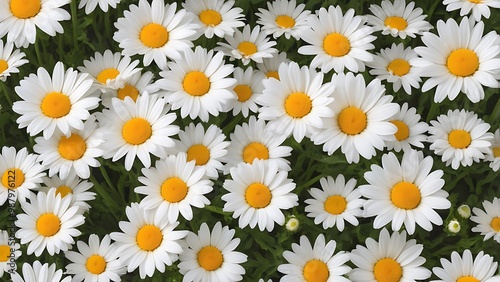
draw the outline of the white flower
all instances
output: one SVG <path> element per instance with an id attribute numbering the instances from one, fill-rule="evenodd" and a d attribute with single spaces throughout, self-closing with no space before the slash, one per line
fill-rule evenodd
<path id="1" fill-rule="evenodd" d="M 23 277 L 17 272 L 11 276 L 12 282 L 33 282 L 37 281 L 58 282 L 71 282 L 72 280 L 71 276 L 68 276 L 63 279 L 62 276 L 64 271 L 60 269 L 56 269 L 56 264 L 51 264 L 45 263 L 42 265 L 37 259 L 31 266 L 28 262 L 23 264 L 22 269 Z"/>
<path id="2" fill-rule="evenodd" d="M 4 230 L 0 230 L 0 279 L 4 275 L 10 275 L 4 273 L 10 273 L 17 270 L 17 264 L 14 262 L 20 257 L 22 253 L 20 250 L 20 244 L 15 242 L 13 238 L 10 238 L 10 233 Z"/>
<path id="3" fill-rule="evenodd" d="M 272 2 L 267 2 L 267 9 L 259 8 L 259 12 L 255 14 L 260 18 L 256 22 L 263 26 L 262 30 L 273 35 L 274 39 L 284 35 L 288 40 L 292 35 L 296 40 L 300 40 L 301 34 L 308 31 L 309 28 L 307 20 L 311 13 L 310 11 L 304 10 L 305 4 L 296 5 L 296 0 L 276 0 Z"/>
<path id="4" fill-rule="evenodd" d="M 19 71 L 18 67 L 19 67 L 29 62 L 24 58 L 26 54 L 18 49 L 13 50 L 14 48 L 14 44 L 10 42 L 4 44 L 3 40 L 0 40 L 0 81 L 5 82 L 7 78 L 12 73 L 18 73 Z"/>
<path id="5" fill-rule="evenodd" d="M 461 257 L 459 253 L 455 251 L 451 253 L 451 261 L 443 258 L 440 261 L 443 267 L 433 267 L 434 274 L 441 279 L 437 280 L 431 280 L 431 282 L 479 281 L 484 282 L 499 282 L 500 276 L 493 276 L 497 270 L 498 263 L 493 261 L 493 257 L 492 256 L 485 254 L 482 250 L 474 259 L 470 250 L 466 249 Z"/>
<path id="6" fill-rule="evenodd" d="M 491 147 L 487 154 L 485 158 L 485 161 L 489 161 L 490 163 L 489 165 L 492 170 L 496 172 L 500 169 L 500 128 L 494 132 L 494 138 L 493 138 Z"/>
<path id="7" fill-rule="evenodd" d="M 244 69 L 237 67 L 234 70 L 233 77 L 237 80 L 236 84 L 233 88 L 233 93 L 234 91 L 238 99 L 232 100 L 231 104 L 227 107 L 232 110 L 233 117 L 241 112 L 244 117 L 248 117 L 250 112 L 254 113 L 258 112 L 259 108 L 256 103 L 258 97 L 262 95 L 264 88 L 262 81 L 265 79 L 265 74 L 260 71 L 254 71 L 251 66 Z"/>
<path id="8" fill-rule="evenodd" d="M 389 151 L 393 149 L 397 152 L 402 151 L 407 152 L 411 150 L 412 146 L 420 148 L 425 148 L 422 142 L 427 141 L 427 137 L 428 123 L 421 121 L 421 116 L 417 112 L 415 107 L 408 108 L 408 104 L 405 102 L 400 108 L 398 112 L 389 121 L 396 126 L 398 131 L 388 140 L 386 140 L 386 146 Z"/>
<path id="9" fill-rule="evenodd" d="M 471 221 L 477 223 L 477 226 L 473 227 L 472 230 L 474 232 L 478 232 L 483 235 L 485 240 L 492 238 L 500 244 L 500 198 L 495 197 L 492 202 L 486 201 L 486 200 L 482 203 L 484 210 L 477 208 L 473 208 L 474 215 L 470 217 Z"/>
<path id="10" fill-rule="evenodd" d="M 481 17 L 485 17 L 487 19 L 490 17 L 491 13 L 489 8 L 500 8 L 500 0 L 443 0 L 441 4 L 446 5 L 446 11 L 451 12 L 449 11 L 454 11 L 460 9 L 460 16 L 464 16 L 472 13 L 475 21 L 477 22 L 481 21 Z"/>
<path id="11" fill-rule="evenodd" d="M 116 9 L 117 4 L 121 2 L 121 0 L 80 0 L 78 7 L 80 9 L 84 8 L 85 6 L 85 13 L 88 15 L 94 11 L 98 4 L 100 9 L 104 12 L 108 12 L 108 7 L 110 7 L 114 9 Z"/>

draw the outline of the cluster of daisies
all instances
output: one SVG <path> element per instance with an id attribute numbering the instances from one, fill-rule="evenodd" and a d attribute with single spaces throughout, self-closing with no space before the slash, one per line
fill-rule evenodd
<path id="1" fill-rule="evenodd" d="M 430 270 L 424 267 L 423 245 L 410 237 L 419 229 L 428 232 L 444 224 L 441 212 L 452 208 L 442 169 L 433 169 L 435 156 L 454 171 L 486 161 L 493 172 L 500 170 L 500 132 L 475 113 L 464 109 L 449 109 L 427 123 L 410 103 L 395 103 L 417 91 L 423 96 L 433 92 L 434 105 L 464 95 L 473 105 L 490 98 L 487 89 L 500 88 L 500 36 L 494 31 L 487 32 L 482 18 L 490 18 L 490 8 L 500 8 L 499 0 L 443 0 L 447 11 L 460 10 L 461 19 L 439 20 L 434 28 L 414 2 L 384 0 L 369 6 L 370 15 L 356 15 L 354 10 L 331 5 L 311 12 L 294 0 L 269 1 L 266 8 L 258 8 L 256 25 L 247 24 L 243 10 L 232 0 L 186 0 L 180 5 L 162 0 L 142 1 L 128 6 L 114 24 L 113 39 L 121 51 L 103 50 L 84 60 L 80 66 L 69 66 L 57 61 L 51 72 L 42 66 L 18 82 L 13 90 L 18 96 L 10 102 L 18 126 L 33 138 L 32 154 L 27 148 L 2 147 L 0 155 L 0 205 L 21 206 L 15 222 L 17 243 L 11 245 L 11 233 L 0 230 L 0 278 L 9 276 L 15 281 L 119 281 L 124 274 L 137 272 L 142 280 L 175 265 L 185 281 L 241 281 L 248 272 L 243 266 L 250 256 L 237 250 L 242 240 L 235 236 L 237 228 L 271 233 L 282 225 L 295 232 L 299 222 L 286 219 L 300 207 L 315 225 L 349 232 L 348 226 L 358 226 L 360 218 L 372 219 L 373 229 L 380 230 L 378 240 L 369 238 L 352 250 L 339 250 L 336 240 L 327 240 L 323 234 L 311 239 L 304 235 L 281 254 L 284 262 L 277 267 L 283 281 L 430 281 L 487 282 L 500 281 L 498 264 L 487 252 L 455 251 Z M 20 48 L 29 48 L 37 39 L 37 31 L 60 37 L 64 30 L 60 22 L 70 20 L 69 0 L 9 0 L 0 5 L 0 80 L 5 81 L 29 62 Z M 119 229 L 100 238 L 96 234 L 83 234 L 79 229 L 86 223 L 95 199 L 93 170 L 99 169 L 109 186 L 114 185 L 105 172 L 108 163 L 119 163 L 125 173 L 137 173 L 138 187 L 130 187 L 140 200 L 121 207 L 127 219 L 119 222 Z M 291 155 L 309 153 L 292 151 L 304 141 L 322 148 L 325 158 L 339 156 L 346 165 L 354 165 L 362 160 L 381 160 L 364 173 L 363 179 L 347 178 L 343 174 L 319 175 L 307 190 L 300 189 L 292 176 L 302 173 L 290 160 Z M 482 200 L 483 207 L 458 209 L 475 224 L 471 231 L 500 243 L 500 196 Z M 196 209 L 213 209 L 238 221 L 234 228 L 217 219 L 214 224 L 201 223 L 198 230 L 183 230 L 184 223 L 196 220 Z M 24 263 L 22 269 L 8 263 L 21 257 L 21 245 L 28 256 L 63 255 L 69 261 L 64 270 L 39 260 Z M 103 12 L 121 5 L 119 0 L 81 0 L 78 7 L 91 15 L 98 5 Z M 293 40 L 299 54 L 309 62 L 292 61 L 278 43 Z M 390 36 L 401 43 L 376 51 L 373 43 L 381 36 Z M 448 230 L 457 230 L 458 221 L 449 221 Z M 195 42 L 214 42 L 211 50 Z M 425 157 L 426 143 L 434 155 Z M 216 196 L 224 206 L 212 206 Z M 417 36 L 422 44 L 412 48 Z M 88 235 L 87 243 L 77 238 Z"/>

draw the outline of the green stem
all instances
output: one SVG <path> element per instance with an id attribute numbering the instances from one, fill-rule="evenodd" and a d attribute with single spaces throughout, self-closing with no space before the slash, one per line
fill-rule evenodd
<path id="1" fill-rule="evenodd" d="M 12 108 L 13 103 L 11 99 L 8 91 L 6 87 L 5 88 L 5 84 L 6 83 L 2 82 L 0 84 L 1 85 L 1 89 L 4 93 L 8 103 L 9 103 L 10 107 Z"/>
<path id="2" fill-rule="evenodd" d="M 229 212 L 224 212 L 222 209 L 222 208 L 214 206 L 208 205 L 203 208 L 212 212 L 226 216 L 228 216 L 232 214 Z"/>
<path id="3" fill-rule="evenodd" d="M 299 185 L 297 185 L 296 190 L 297 192 L 295 193 L 300 194 L 301 191 L 306 188 L 309 187 L 320 180 L 323 176 L 324 175 L 319 175 L 315 177 L 308 181 L 303 184 Z"/>
<path id="4" fill-rule="evenodd" d="M 35 51 L 37 59 L 38 65 L 38 67 L 42 67 L 43 66 L 42 62 L 40 49 L 39 46 L 39 40 L 36 40 L 35 43 Z"/>
<path id="5" fill-rule="evenodd" d="M 73 45 L 76 50 L 78 48 L 77 33 L 77 5 L 76 0 L 72 0 L 70 4 L 71 14 L 72 25 L 73 37 Z"/>
<path id="6" fill-rule="evenodd" d="M 115 212 L 123 209 L 123 207 L 120 207 L 115 201 L 107 192 L 105 188 L 101 186 L 97 180 L 92 174 L 90 177 L 91 182 L 94 184 L 94 187 L 98 195 L 102 197 L 104 201 L 106 206 L 112 208 L 111 213 L 111 214 L 118 223 L 119 219 L 116 215 Z"/>

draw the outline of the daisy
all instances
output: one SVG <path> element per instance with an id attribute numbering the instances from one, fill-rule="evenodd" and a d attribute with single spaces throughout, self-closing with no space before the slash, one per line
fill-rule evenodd
<path id="1" fill-rule="evenodd" d="M 220 128 L 213 124 L 208 127 L 206 132 L 202 123 L 195 124 L 191 123 L 183 130 L 178 133 L 179 140 L 174 140 L 175 144 L 175 154 L 182 152 L 187 154 L 187 161 L 191 161 L 194 160 L 197 167 L 204 167 L 206 170 L 206 177 L 213 179 L 217 179 L 219 175 L 219 171 L 221 171 L 225 168 L 221 162 L 227 153 L 226 149 L 230 143 L 225 141 L 226 137 Z"/>
<path id="2" fill-rule="evenodd" d="M 9 42 L 4 44 L 3 40 L 0 40 L 0 81 L 5 82 L 7 78 L 12 73 L 18 73 L 19 71 L 18 67 L 19 67 L 29 62 L 27 59 L 24 59 L 25 53 L 20 51 L 18 48 L 13 51 L 15 45 Z"/>
<path id="3" fill-rule="evenodd" d="M 331 118 L 333 114 L 332 110 L 327 106 L 334 100 L 332 96 L 335 86 L 330 83 L 323 83 L 323 73 L 318 73 L 313 69 L 306 66 L 300 67 L 295 61 L 288 64 L 282 64 L 279 69 L 279 74 L 280 80 L 272 79 L 263 80 L 264 88 L 263 94 L 257 98 L 257 103 L 263 106 L 259 109 L 259 118 L 270 121 L 269 126 L 270 130 L 276 131 L 285 135 L 288 137 L 292 135 L 297 142 L 301 142 L 304 137 L 311 134 L 315 130 L 323 126 L 322 118 Z"/>
<path id="4" fill-rule="evenodd" d="M 480 119 L 475 113 L 463 110 L 448 110 L 447 114 L 438 116 L 436 120 L 430 121 L 431 125 L 428 130 L 430 135 L 427 140 L 431 143 L 430 148 L 436 155 L 440 155 L 442 160 L 448 167 L 451 163 L 451 167 L 456 170 L 460 165 L 465 166 L 471 166 L 473 162 L 479 162 L 480 159 L 484 159 L 489 152 L 494 135 L 488 131 L 491 126 Z"/>
<path id="5" fill-rule="evenodd" d="M 235 116 L 241 112 L 244 117 L 248 117 L 250 111 L 253 113 L 257 113 L 259 108 L 256 103 L 257 97 L 261 95 L 264 88 L 262 82 L 265 77 L 264 73 L 260 71 L 254 71 L 252 67 L 249 67 L 245 70 L 236 66 L 233 75 L 237 82 L 233 89 L 237 97 L 229 106 L 230 109 L 233 109 L 233 115 Z"/>
<path id="6" fill-rule="evenodd" d="M 284 171 L 279 171 L 276 163 L 259 160 L 255 160 L 252 164 L 242 163 L 230 170 L 232 180 L 226 179 L 222 187 L 230 192 L 222 196 L 222 200 L 226 202 L 222 211 L 229 212 L 233 212 L 233 218 L 239 218 L 239 227 L 242 228 L 249 226 L 253 229 L 257 224 L 260 231 L 267 229 L 270 233 L 274 228 L 275 223 L 282 225 L 285 223 L 285 218 L 281 210 L 288 209 L 298 205 L 298 196 L 291 192 L 296 186 L 291 179 L 287 179 L 288 172 Z"/>
<path id="7" fill-rule="evenodd" d="M 63 28 L 59 21 L 70 20 L 70 15 L 66 10 L 60 7 L 70 3 L 70 0 L 31 0 L 27 1 L 23 0 L 5 0 L 0 2 L 0 39 L 7 34 L 7 42 L 13 42 L 18 48 L 22 47 L 26 48 L 30 44 L 35 43 L 36 37 L 36 31 L 37 27 L 42 31 L 51 36 L 64 32 Z"/>
<path id="8" fill-rule="evenodd" d="M 6 273 L 11 273 L 17 269 L 17 266 L 15 262 L 22 254 L 20 250 L 20 244 L 16 243 L 14 240 L 9 238 L 10 236 L 9 232 L 4 230 L 0 230 L 0 278 Z"/>
<path id="9" fill-rule="evenodd" d="M 275 41 L 271 41 L 266 37 L 266 33 L 260 30 L 260 26 L 256 26 L 251 30 L 250 25 L 245 25 L 242 32 L 238 28 L 232 36 L 226 35 L 224 38 L 227 43 L 217 42 L 219 46 L 214 49 L 218 51 L 223 51 L 225 55 L 229 56 L 231 61 L 236 59 L 242 61 L 245 66 L 252 60 L 258 63 L 262 63 L 264 58 L 269 58 L 273 56 L 273 54 L 277 52 L 277 49 L 271 48 L 277 44 Z"/>
<path id="10" fill-rule="evenodd" d="M 115 90 L 109 89 L 101 95 L 102 103 L 105 107 L 110 108 L 112 98 L 116 97 L 122 100 L 126 97 L 130 97 L 135 102 L 141 93 L 146 92 L 149 94 L 156 94 L 159 88 L 153 81 L 154 75 L 151 71 L 147 71 L 143 73 L 139 72 L 135 73 L 129 78 L 125 81 L 124 86 L 119 88 Z"/>
<path id="11" fill-rule="evenodd" d="M 364 173 L 364 177 L 369 184 L 359 186 L 360 192 L 367 199 L 363 207 L 363 217 L 375 217 L 373 224 L 374 228 L 378 229 L 390 222 L 393 231 L 399 230 L 403 224 L 409 235 L 415 233 L 415 223 L 427 231 L 432 231 L 432 224 L 443 225 L 443 220 L 435 210 L 450 208 L 451 204 L 447 198 L 449 193 L 442 189 L 444 183 L 442 170 L 431 171 L 434 159 L 430 156 L 424 158 L 422 153 L 413 150 L 404 153 L 401 164 L 393 152 L 382 155 L 382 166 L 372 165 L 370 171 Z"/>
<path id="12" fill-rule="evenodd" d="M 234 238 L 235 230 L 231 229 L 227 226 L 222 227 L 221 223 L 218 221 L 210 232 L 208 226 L 205 222 L 201 224 L 198 234 L 190 231 L 185 240 L 187 245 L 179 257 L 180 262 L 178 266 L 181 274 L 184 275 L 183 281 L 192 281 L 199 282 L 204 281 L 208 282 L 227 281 L 241 281 L 245 270 L 240 264 L 247 262 L 247 256 L 240 252 L 234 251 L 240 242 L 240 238 Z"/>
<path id="13" fill-rule="evenodd" d="M 339 231 L 344 231 L 344 220 L 355 226 L 359 224 L 357 217 L 361 217 L 362 213 L 361 207 L 363 206 L 364 200 L 360 198 L 361 196 L 358 189 L 354 189 L 357 181 L 351 178 L 346 184 L 343 174 L 339 174 L 335 180 L 331 176 L 320 178 L 321 189 L 315 188 L 311 188 L 309 192 L 313 199 L 306 199 L 305 202 L 308 206 L 304 207 L 308 217 L 314 218 L 314 223 L 318 224 L 322 223 L 323 229 L 330 228 L 336 226 Z"/>
<path id="14" fill-rule="evenodd" d="M 211 203 L 204 195 L 211 192 L 213 183 L 204 178 L 205 172 L 204 167 L 195 167 L 195 161 L 187 161 L 187 155 L 182 152 L 177 155 L 171 155 L 164 159 L 156 161 L 155 166 L 149 169 L 143 168 L 141 171 L 144 176 L 140 176 L 139 181 L 144 185 L 135 188 L 134 192 L 147 196 L 140 203 L 141 208 L 148 210 L 154 210 L 165 217 L 172 224 L 176 222 L 180 213 L 187 221 L 192 220 L 193 214 L 191 206 L 201 208 Z"/>
<path id="15" fill-rule="evenodd" d="M 72 129 L 83 130 L 84 126 L 83 121 L 90 117 L 89 111 L 98 106 L 99 98 L 95 97 L 88 97 L 89 91 L 92 85 L 92 79 L 88 78 L 88 75 L 79 73 L 72 68 L 68 68 L 65 73 L 64 67 L 62 62 L 57 62 L 55 66 L 51 77 L 45 68 L 41 67 L 37 69 L 37 74 L 32 74 L 20 81 L 20 86 L 15 87 L 16 93 L 21 97 L 22 101 L 15 101 L 12 107 L 13 111 L 21 115 L 16 121 L 19 125 L 19 128 L 27 127 L 27 131 L 32 137 L 43 131 L 43 137 L 47 139 L 51 138 L 56 128 L 60 129 L 68 138 Z"/>
<path id="16" fill-rule="evenodd" d="M 486 156 L 485 161 L 489 161 L 491 165 L 489 165 L 492 170 L 496 172 L 500 169 L 500 128 L 495 131 L 493 140 L 492 141 L 492 146 L 490 147 L 490 151 Z"/>
<path id="17" fill-rule="evenodd" d="M 457 251 L 452 252 L 451 257 L 451 261 L 443 258 L 440 260 L 442 267 L 435 267 L 432 269 L 434 273 L 440 280 L 433 280 L 430 282 L 441 282 L 470 281 L 493 282 L 499 281 L 500 276 L 496 275 L 498 263 L 493 261 L 493 257 L 483 252 L 484 251 L 479 252 L 475 258 L 473 258 L 471 251 L 466 249 L 461 257 Z"/>
<path id="18" fill-rule="evenodd" d="M 287 260 L 288 264 L 283 264 L 279 265 L 277 270 L 285 275 L 279 281 L 340 281 L 349 282 L 350 280 L 344 277 L 351 269 L 346 263 L 349 259 L 349 255 L 343 251 L 335 252 L 337 245 L 335 240 L 325 241 L 324 235 L 320 234 L 316 239 L 313 246 L 305 235 L 300 236 L 300 244 L 292 243 L 292 251 L 287 250 L 283 252 L 283 257 Z"/>
<path id="19" fill-rule="evenodd" d="M 144 93 L 134 102 L 129 96 L 122 100 L 113 97 L 111 108 L 103 110 L 102 114 L 98 116 L 102 136 L 105 142 L 101 144 L 101 148 L 104 152 L 103 157 L 107 159 L 112 158 L 113 162 L 125 156 L 125 168 L 129 171 L 132 167 L 137 156 L 145 168 L 148 168 L 151 164 L 151 154 L 161 158 L 164 154 L 164 148 L 173 147 L 175 144 L 170 136 L 177 134 L 179 130 L 178 126 L 172 124 L 176 118 L 175 113 L 167 113 L 168 109 L 163 98 L 158 99 L 157 95 L 151 95 Z"/>
<path id="20" fill-rule="evenodd" d="M 394 37 L 399 37 L 404 39 L 408 36 L 414 38 L 419 35 L 432 29 L 432 25 L 424 19 L 428 16 L 423 14 L 423 10 L 420 8 L 415 8 L 415 2 L 410 2 L 407 6 L 405 0 L 394 0 L 394 3 L 388 0 L 381 1 L 381 6 L 372 3 L 369 8 L 373 15 L 366 15 L 369 24 L 373 26 L 374 31 L 382 31 L 383 36 L 390 34 Z"/>
<path id="21" fill-rule="evenodd" d="M 25 262 L 22 267 L 23 276 L 16 272 L 11 276 L 12 282 L 30 282 L 39 281 L 62 282 L 71 282 L 72 278 L 69 276 L 62 278 L 63 270 L 59 269 L 56 269 L 56 264 L 51 264 L 45 263 L 42 265 L 38 260 L 33 262 L 33 266 Z"/>
<path id="22" fill-rule="evenodd" d="M 436 87 L 434 101 L 441 102 L 447 97 L 453 101 L 461 91 L 474 103 L 484 99 L 484 91 L 482 86 L 496 88 L 500 86 L 496 78 L 500 77 L 500 49 L 498 45 L 500 41 L 500 37 L 494 30 L 483 36 L 484 22 L 472 23 L 466 17 L 461 20 L 460 25 L 453 19 L 449 19 L 445 22 L 440 19 L 437 23 L 437 35 L 427 32 L 423 33 L 422 40 L 426 46 L 420 46 L 413 49 L 421 57 L 412 61 L 412 65 L 418 68 L 420 76 L 429 77 L 422 86 L 422 91 L 425 92 Z"/>
<path id="23" fill-rule="evenodd" d="M 235 127 L 234 132 L 230 134 L 230 143 L 228 147 L 228 152 L 225 158 L 226 164 L 225 174 L 229 172 L 230 168 L 234 167 L 241 163 L 253 163 L 255 159 L 266 160 L 277 163 L 279 170 L 287 171 L 291 170 L 289 163 L 285 158 L 291 155 L 292 148 L 282 144 L 286 141 L 286 136 L 281 134 L 276 134 L 269 130 L 269 127 L 264 120 L 255 118 L 254 116 L 250 116 L 248 123 L 244 123 Z"/>
<path id="24" fill-rule="evenodd" d="M 65 179 L 73 171 L 80 177 L 86 179 L 90 177 L 90 167 L 99 167 L 101 163 L 96 159 L 102 156 L 103 152 L 98 146 L 103 142 L 97 130 L 97 124 L 93 115 L 84 123 L 84 130 L 72 130 L 69 137 L 67 137 L 57 129 L 52 137 L 47 140 L 41 137 L 35 138 L 35 144 L 32 149 L 40 155 L 37 160 L 42 161 L 42 165 L 49 168 L 48 177 L 59 174 L 60 178 Z"/>
<path id="25" fill-rule="evenodd" d="M 209 119 L 209 115 L 216 116 L 225 110 L 230 101 L 236 99 L 236 95 L 231 91 L 236 81 L 235 79 L 228 77 L 234 70 L 233 66 L 225 63 L 222 52 L 214 53 L 213 49 L 209 51 L 201 46 L 197 46 L 194 51 L 190 49 L 185 50 L 183 57 L 168 64 L 170 70 L 159 73 L 163 78 L 156 82 L 165 96 L 165 101 L 171 104 L 173 110 L 181 109 L 180 114 L 183 119 L 188 116 L 192 119 L 198 117 L 206 123 Z"/>
<path id="26" fill-rule="evenodd" d="M 0 190 L 0 205 L 2 205 L 9 200 L 8 199 L 10 193 L 15 193 L 15 198 L 22 202 L 29 197 L 29 191 L 38 187 L 38 184 L 42 182 L 42 177 L 46 174 L 42 171 L 46 169 L 37 161 L 38 155 L 34 154 L 28 154 L 27 149 L 23 148 L 18 151 L 13 147 L 9 147 L 3 146 L 0 156 L 0 173 L 1 177 Z"/>
<path id="27" fill-rule="evenodd" d="M 206 38 L 212 38 L 214 35 L 222 39 L 225 35 L 232 36 L 237 28 L 244 26 L 244 15 L 242 14 L 243 10 L 238 7 L 234 7 L 235 1 L 231 0 L 227 1 L 221 0 L 187 0 L 181 5 L 188 11 L 195 15 L 193 22 L 199 25 Z"/>
<path id="28" fill-rule="evenodd" d="M 166 67 L 167 58 L 174 59 L 180 59 L 182 56 L 182 51 L 193 46 L 192 41 L 196 39 L 196 33 L 199 26 L 192 21 L 192 14 L 183 9 L 177 11 L 177 3 L 165 4 L 164 0 L 153 0 L 151 4 L 146 0 L 140 0 L 138 6 L 134 4 L 130 5 L 128 10 L 124 11 L 124 17 L 119 18 L 115 24 L 117 30 L 114 34 L 113 39 L 118 42 L 123 54 L 127 56 L 132 56 L 136 54 L 144 55 L 143 62 L 144 66 L 149 66 L 153 60 L 162 69 Z"/>
<path id="29" fill-rule="evenodd" d="M 487 19 L 490 17 L 491 13 L 489 8 L 500 8 L 500 0 L 443 0 L 441 4 L 446 5 L 446 11 L 451 12 L 449 11 L 454 11 L 460 9 L 460 16 L 464 16 L 472 13 L 475 21 L 477 22 L 481 21 L 481 17 L 485 17 Z"/>
<path id="30" fill-rule="evenodd" d="M 480 232 L 480 234 L 484 236 L 485 241 L 492 238 L 500 244 L 500 198 L 495 197 L 492 202 L 486 201 L 483 202 L 484 211 L 478 208 L 473 208 L 474 215 L 470 217 L 471 221 L 477 223 L 477 226 L 473 227 L 472 230 L 474 232 Z"/>
<path id="31" fill-rule="evenodd" d="M 393 96 L 388 95 L 384 95 L 385 88 L 381 83 L 379 79 L 373 79 L 367 86 L 361 73 L 355 76 L 350 72 L 346 74 L 335 74 L 332 78 L 332 82 L 335 87 L 333 96 L 336 102 L 329 104 L 334 113 L 333 117 L 323 119 L 323 128 L 317 130 L 312 133 L 311 139 L 316 145 L 323 144 L 323 150 L 331 156 L 339 147 L 345 156 L 348 163 L 355 163 L 359 162 L 359 155 L 366 159 L 370 159 L 377 154 L 375 149 L 382 150 L 384 146 L 384 141 L 389 139 L 397 131 L 396 126 L 390 123 L 389 119 L 397 113 L 398 109 L 398 104 L 391 103 Z"/>
<path id="32" fill-rule="evenodd" d="M 426 260 L 424 257 L 419 256 L 423 249 L 423 244 L 416 244 L 416 239 L 406 240 L 406 232 L 394 232 L 391 236 L 385 228 L 380 232 L 379 242 L 371 238 L 367 238 L 365 242 L 366 246 L 357 245 L 355 249 L 351 251 L 350 256 L 351 261 L 356 267 L 349 274 L 349 278 L 353 281 L 361 282 L 366 281 L 404 281 L 413 282 L 419 280 L 427 280 L 431 275 L 431 271 L 422 266 Z"/>
<path id="33" fill-rule="evenodd" d="M 77 206 L 70 206 L 71 198 L 67 197 L 61 198 L 61 195 L 56 194 L 56 188 L 51 188 L 48 193 L 40 192 L 36 195 L 30 192 L 29 202 L 20 203 L 24 213 L 18 214 L 16 224 L 19 228 L 15 235 L 19 239 L 21 244 L 25 244 L 29 243 L 27 250 L 28 255 L 34 253 L 38 258 L 46 248 L 50 255 L 59 254 L 60 251 L 67 251 L 75 241 L 73 237 L 81 236 L 81 232 L 76 228 L 84 223 L 84 219 L 83 215 L 79 214 Z"/>
<path id="34" fill-rule="evenodd" d="M 417 112 L 415 107 L 408 108 L 408 103 L 405 102 L 400 108 L 398 112 L 389 121 L 397 127 L 397 131 L 390 140 L 386 140 L 385 144 L 388 150 L 393 150 L 397 152 L 402 151 L 407 152 L 411 150 L 412 146 L 420 148 L 424 148 L 423 141 L 427 141 L 427 137 L 428 123 L 420 121 L 421 117 Z"/>
<path id="35" fill-rule="evenodd" d="M 172 224 L 168 223 L 168 219 L 163 214 L 152 211 L 146 211 L 140 207 L 138 203 L 132 203 L 131 206 L 127 206 L 125 211 L 129 221 L 120 221 L 119 225 L 122 232 L 113 232 L 109 235 L 116 243 L 116 252 L 120 254 L 119 263 L 124 266 L 127 266 L 127 272 L 132 272 L 139 267 L 139 274 L 142 280 L 147 276 L 152 277 L 156 268 L 160 273 L 165 273 L 165 265 L 170 266 L 178 259 L 178 255 L 183 252 L 180 241 L 187 235 L 188 231 L 182 231 L 174 230 L 179 223 L 177 222 Z"/>
<path id="36" fill-rule="evenodd" d="M 267 9 L 259 8 L 259 13 L 255 13 L 259 18 L 256 22 L 264 27 L 261 29 L 269 34 L 272 34 L 275 39 L 283 35 L 289 40 L 292 35 L 296 40 L 300 40 L 302 33 L 306 32 L 309 28 L 307 20 L 311 13 L 310 11 L 304 10 L 305 4 L 296 5 L 296 0 L 276 0 L 271 3 L 267 2 Z"/>
<path id="37" fill-rule="evenodd" d="M 85 13 L 88 15 L 94 11 L 97 6 L 98 5 L 100 6 L 99 7 L 103 12 L 107 12 L 109 7 L 116 9 L 116 5 L 122 0 L 80 0 L 78 7 L 80 9 L 84 8 L 85 6 Z"/>
<path id="38" fill-rule="evenodd" d="M 279 72 L 278 74 L 279 66 L 283 63 L 289 63 L 290 61 L 287 57 L 286 52 L 279 52 L 281 53 L 277 53 L 273 54 L 273 57 L 269 58 L 264 58 L 262 62 L 257 64 L 257 69 L 264 73 L 267 79 L 268 78 L 274 78 L 278 80 L 279 80 Z"/>
<path id="39" fill-rule="evenodd" d="M 372 34 L 372 28 L 366 25 L 364 17 L 354 15 L 354 9 L 349 9 L 344 15 L 340 6 L 335 6 L 331 5 L 328 9 L 321 8 L 316 15 L 309 17 L 307 20 L 311 30 L 302 32 L 302 39 L 309 44 L 298 48 L 298 53 L 304 55 L 316 55 L 310 64 L 311 68 L 321 68 L 321 71 L 326 73 L 333 69 L 338 73 L 342 73 L 346 67 L 351 72 L 362 72 L 365 68 L 365 62 L 369 62 L 373 60 L 373 55 L 366 51 L 374 49 L 374 45 L 370 43 L 376 39 Z M 335 21 L 330 20 L 335 18 Z"/>
<path id="40" fill-rule="evenodd" d="M 417 72 L 417 69 L 412 66 L 412 60 L 418 57 L 417 53 L 408 46 L 405 50 L 403 43 L 397 45 L 393 43 L 391 47 L 382 50 L 374 56 L 374 60 L 371 62 L 367 62 L 367 65 L 372 68 L 369 72 L 377 78 L 381 80 L 387 80 L 387 82 L 392 83 L 393 92 L 398 92 L 402 87 L 407 94 L 411 95 L 412 88 L 419 89 L 420 85 L 421 79 Z"/>
<path id="41" fill-rule="evenodd" d="M 66 257 L 71 263 L 66 264 L 66 273 L 69 274 L 74 275 L 72 281 L 77 282 L 84 281 L 94 281 L 99 282 L 110 281 L 121 281 L 120 275 L 124 274 L 126 271 L 125 266 L 121 265 L 118 260 L 119 253 L 116 252 L 116 248 L 114 244 L 112 244 L 109 235 L 105 235 L 101 242 L 96 234 L 91 234 L 89 237 L 88 245 L 82 241 L 77 241 L 78 252 L 72 251 L 65 252 Z"/>

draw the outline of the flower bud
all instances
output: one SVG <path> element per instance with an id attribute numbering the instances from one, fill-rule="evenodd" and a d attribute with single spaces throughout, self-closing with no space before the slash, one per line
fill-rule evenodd
<path id="1" fill-rule="evenodd" d="M 458 213 L 461 217 L 466 219 L 470 217 L 471 215 L 471 210 L 469 206 L 465 204 L 464 204 L 460 206 L 459 206 L 457 210 Z"/>
<path id="2" fill-rule="evenodd" d="M 300 225 L 300 221 L 293 215 L 289 217 L 286 223 L 286 229 L 291 232 L 295 232 L 299 227 Z"/>
<path id="3" fill-rule="evenodd" d="M 452 219 L 448 224 L 448 230 L 452 233 L 458 233 L 460 231 L 461 227 L 459 222 L 455 219 Z"/>

